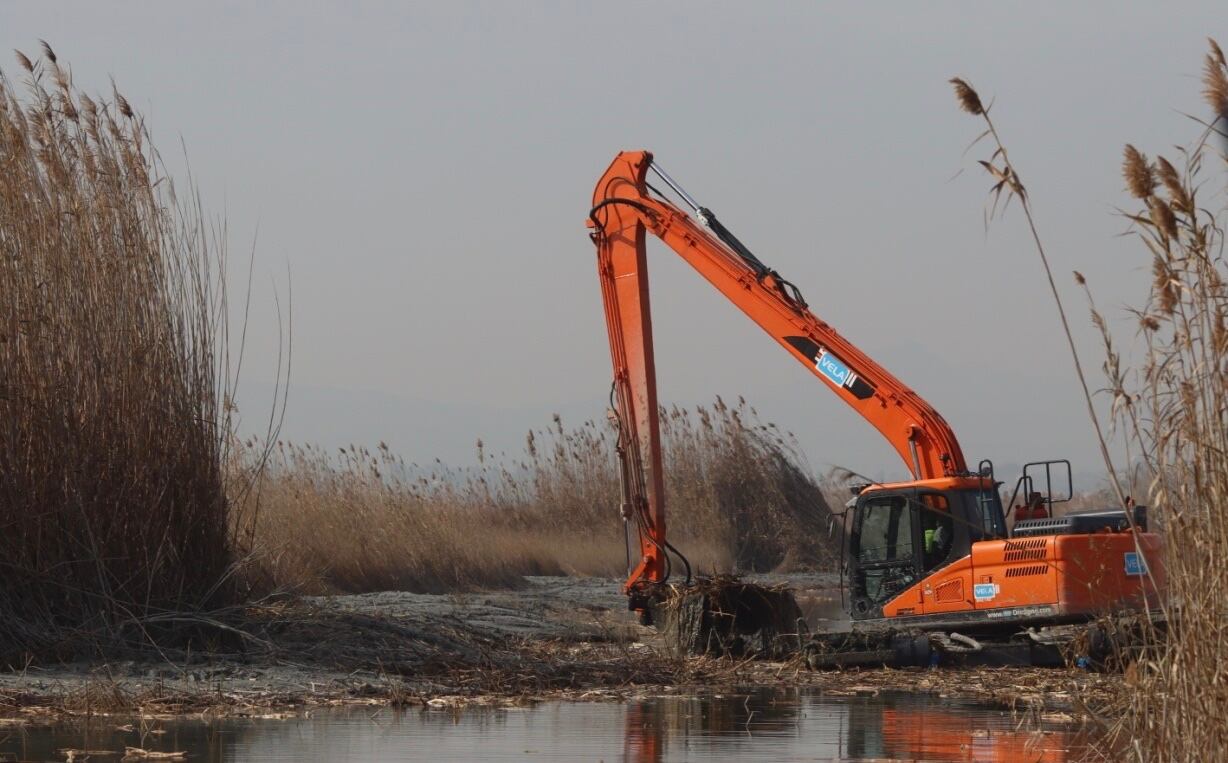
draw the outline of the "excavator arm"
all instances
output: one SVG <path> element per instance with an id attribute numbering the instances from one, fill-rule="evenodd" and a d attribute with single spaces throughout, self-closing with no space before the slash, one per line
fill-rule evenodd
<path id="1" fill-rule="evenodd" d="M 659 238 L 886 437 L 917 480 L 966 473 L 965 460 L 953 431 L 929 404 L 812 313 L 797 288 L 760 261 L 707 210 L 698 204 L 653 162 L 650 152 L 620 152 L 595 188 L 589 224 L 598 255 L 598 266 L 614 372 L 612 402 L 619 431 L 618 448 L 623 489 L 622 514 L 638 528 L 641 557 L 630 573 L 625 588 L 637 609 L 635 592 L 668 578 L 670 565 L 664 502 L 664 487 L 645 244 L 648 231 Z M 696 214 L 698 221 L 658 193 L 651 193 L 646 174 L 652 169 Z"/>

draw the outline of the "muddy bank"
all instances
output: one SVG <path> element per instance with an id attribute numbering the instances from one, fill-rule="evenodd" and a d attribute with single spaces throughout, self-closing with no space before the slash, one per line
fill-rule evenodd
<path id="1" fill-rule="evenodd" d="M 1000 669 L 956 671 L 904 670 L 812 672 L 795 662 L 750 662 L 705 658 L 675 659 L 666 654 L 655 630 L 637 625 L 615 581 L 580 578 L 531 578 L 521 590 L 459 595 L 427 595 L 392 592 L 279 601 L 249 608 L 235 626 L 242 635 L 233 648 L 202 653 L 172 651 L 103 663 L 25 666 L 0 672 L 0 716 L 10 718 L 101 713 L 167 715 L 193 713 L 264 715 L 312 706 L 358 703 L 442 706 L 472 703 L 522 703 L 554 698 L 605 699 L 756 685 L 812 686 L 834 694 L 868 694 L 903 690 L 977 699 L 1005 706 L 1077 714 L 1083 702 L 1107 696 L 1120 678 L 1069 671 Z M 830 615 L 833 593 L 830 576 L 760 577 L 794 585 L 810 619 Z"/>

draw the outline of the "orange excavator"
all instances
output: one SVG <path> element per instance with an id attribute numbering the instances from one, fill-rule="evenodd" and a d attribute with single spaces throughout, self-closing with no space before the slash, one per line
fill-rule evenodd
<path id="1" fill-rule="evenodd" d="M 858 485 L 844 514 L 842 601 L 853 626 L 816 634 L 809 648 L 819 663 L 900 662 L 933 660 L 932 646 L 953 654 L 974 654 L 996 638 L 1032 654 L 1059 627 L 1114 613 L 1147 611 L 1160 607 L 1164 581 L 1160 537 L 1147 530 L 1144 506 L 1053 515 L 1054 505 L 1071 498 L 1071 470 L 1068 460 L 1044 461 L 1025 465 L 1008 505 L 1025 496 L 1008 531 L 999 482 L 988 459 L 970 469 L 954 432 L 931 405 L 811 312 L 799 289 L 753 254 L 711 212 L 696 201 L 645 151 L 620 152 L 597 184 L 588 221 L 597 261 L 614 373 L 610 404 L 619 430 L 617 450 L 622 481 L 622 518 L 637 529 L 640 555 L 632 564 L 624 588 L 631 606 L 646 624 L 677 589 L 667 585 L 675 559 L 683 561 L 691 585 L 690 565 L 668 540 L 646 251 L 648 232 L 660 239 L 886 438 L 912 473 L 911 481 Z M 649 172 L 691 210 L 691 215 L 649 182 Z"/>

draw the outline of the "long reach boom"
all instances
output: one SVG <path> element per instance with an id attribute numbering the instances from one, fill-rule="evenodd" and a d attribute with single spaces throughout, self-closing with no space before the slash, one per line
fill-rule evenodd
<path id="1" fill-rule="evenodd" d="M 620 152 L 595 188 L 589 224 L 598 255 L 598 267 L 614 371 L 612 400 L 619 429 L 618 449 L 623 487 L 623 517 L 637 525 L 641 553 L 624 586 L 635 605 L 637 589 L 664 581 L 669 575 L 661 446 L 645 245 L 646 231 L 658 237 L 881 433 L 901 457 L 917 481 L 967 474 L 967 465 L 954 433 L 933 407 L 811 312 L 798 289 L 761 261 L 661 169 L 647 151 Z M 651 169 L 695 213 L 695 219 L 648 185 L 647 174 Z"/>

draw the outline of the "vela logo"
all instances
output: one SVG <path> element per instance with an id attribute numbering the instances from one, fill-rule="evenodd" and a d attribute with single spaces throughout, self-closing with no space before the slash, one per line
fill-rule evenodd
<path id="1" fill-rule="evenodd" d="M 857 378 L 850 368 L 843 363 L 827 350 L 821 350 L 816 360 L 816 369 L 825 377 L 838 386 L 845 387 L 851 387 Z"/>
<path id="2" fill-rule="evenodd" d="M 1147 574 L 1147 570 L 1145 562 L 1142 556 L 1137 552 L 1126 552 L 1124 555 L 1125 575 L 1130 576 L 1142 576 Z"/>
<path id="3" fill-rule="evenodd" d="M 782 338 L 787 346 L 791 348 L 810 365 L 814 368 L 815 372 L 839 388 L 847 390 L 856 400 L 867 400 L 875 394 L 876 387 L 809 336 L 786 336 Z"/>

